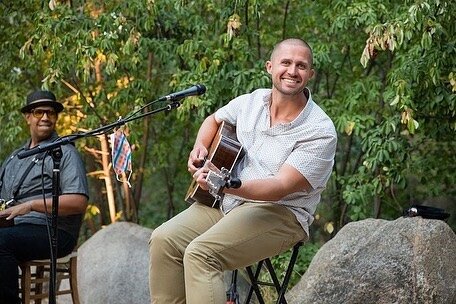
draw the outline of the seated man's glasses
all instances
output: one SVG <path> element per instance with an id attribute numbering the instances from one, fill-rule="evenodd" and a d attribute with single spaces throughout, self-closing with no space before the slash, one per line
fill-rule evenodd
<path id="1" fill-rule="evenodd" d="M 57 114 L 55 110 L 50 110 L 38 109 L 34 109 L 32 110 L 31 111 L 32 115 L 36 118 L 40 119 L 46 114 L 48 118 L 56 118 L 57 116 Z"/>

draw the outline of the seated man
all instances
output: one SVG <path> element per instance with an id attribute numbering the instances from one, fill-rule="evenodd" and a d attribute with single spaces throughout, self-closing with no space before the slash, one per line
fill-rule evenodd
<path id="1" fill-rule="evenodd" d="M 51 255 L 51 244 L 48 229 L 50 224 L 52 205 L 52 182 L 54 163 L 52 158 L 44 152 L 20 159 L 18 157 L 19 152 L 53 141 L 58 137 L 55 128 L 58 115 L 63 109 L 63 105 L 56 101 L 54 94 L 48 91 L 36 91 L 27 96 L 26 105 L 21 109 L 30 131 L 30 137 L 26 144 L 15 151 L 4 161 L 0 170 L 0 197 L 8 203 L 8 207 L 0 212 L 0 219 L 4 223 L 9 221 L 12 225 L 0 228 L 0 304 L 14 304 L 21 303 L 18 294 L 18 264 L 24 261 L 36 259 L 48 259 Z M 57 253 L 59 258 L 68 254 L 76 247 L 82 218 L 87 206 L 88 196 L 88 188 L 85 169 L 84 165 L 75 147 L 70 144 L 61 146 L 62 154 L 60 166 L 60 190 L 58 210 Z"/>
<path id="2" fill-rule="evenodd" d="M 209 166 L 202 166 L 212 140 L 223 120 L 236 127 L 237 138 L 244 148 L 245 154 L 232 174 L 241 180 L 241 186 L 236 189 L 224 189 L 225 194 L 219 208 L 214 208 L 196 201 L 188 208 L 153 231 L 150 241 L 150 261 L 149 280 L 152 303 L 157 304 L 188 303 L 220 304 L 226 302 L 223 272 L 248 266 L 267 257 L 274 256 L 290 248 L 298 242 L 308 238 L 309 226 L 313 220 L 313 214 L 332 171 L 336 147 L 337 135 L 332 121 L 313 100 L 310 91 L 306 86 L 314 74 L 312 52 L 308 44 L 300 39 L 287 39 L 277 44 L 265 68 L 272 78 L 272 89 L 259 89 L 236 98 L 205 119 L 199 131 L 188 161 L 188 169 L 203 190 L 209 188 L 206 179 Z"/>

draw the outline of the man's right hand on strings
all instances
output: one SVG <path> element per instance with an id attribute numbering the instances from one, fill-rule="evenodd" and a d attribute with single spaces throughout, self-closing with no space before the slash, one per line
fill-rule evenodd
<path id="1" fill-rule="evenodd" d="M 195 145 L 192 151 L 190 152 L 188 162 L 188 170 L 192 176 L 194 175 L 196 171 L 202 167 L 204 165 L 206 156 L 208 155 L 208 151 L 206 147 L 200 144 L 195 144 Z"/>

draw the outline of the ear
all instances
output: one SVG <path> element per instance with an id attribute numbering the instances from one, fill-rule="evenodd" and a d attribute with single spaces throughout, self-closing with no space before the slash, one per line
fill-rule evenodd
<path id="1" fill-rule="evenodd" d="M 24 113 L 23 115 L 27 123 L 27 125 L 30 125 L 30 117 L 31 113 Z"/>
<path id="2" fill-rule="evenodd" d="M 267 61 L 265 65 L 266 69 L 266 71 L 270 74 L 272 74 L 272 63 L 271 61 Z"/>
<path id="3" fill-rule="evenodd" d="M 315 75 L 315 70 L 312 68 L 310 71 L 310 75 L 309 79 L 312 79 Z"/>

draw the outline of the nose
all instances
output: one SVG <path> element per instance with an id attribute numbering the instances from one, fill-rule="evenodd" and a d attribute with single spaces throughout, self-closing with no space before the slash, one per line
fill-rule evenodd
<path id="1" fill-rule="evenodd" d="M 49 120 L 49 113 L 45 111 L 44 111 L 43 115 L 41 119 L 42 120 Z"/>
<path id="2" fill-rule="evenodd" d="M 291 66 L 290 64 L 287 70 L 287 73 L 291 76 L 295 76 L 297 74 L 296 70 L 297 72 L 297 68 L 295 64 L 291 64 Z"/>

